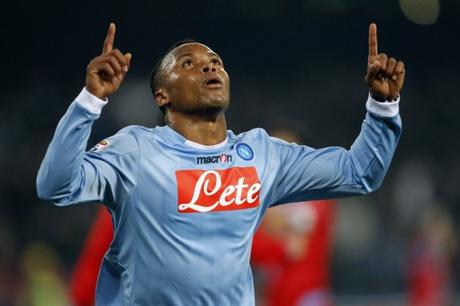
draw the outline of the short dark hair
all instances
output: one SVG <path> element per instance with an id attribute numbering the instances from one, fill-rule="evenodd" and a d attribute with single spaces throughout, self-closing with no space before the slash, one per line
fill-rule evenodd
<path id="1" fill-rule="evenodd" d="M 182 45 L 190 43 L 196 43 L 197 41 L 192 38 L 188 38 L 174 43 L 164 55 L 158 60 L 153 69 L 150 76 L 150 85 L 152 93 L 155 100 L 155 93 L 156 91 L 160 86 L 162 82 L 162 73 L 161 68 L 160 70 L 163 61 L 168 54 L 176 48 Z M 160 109 L 163 114 L 167 113 L 166 112 L 166 110 L 165 106 L 160 106 Z"/>

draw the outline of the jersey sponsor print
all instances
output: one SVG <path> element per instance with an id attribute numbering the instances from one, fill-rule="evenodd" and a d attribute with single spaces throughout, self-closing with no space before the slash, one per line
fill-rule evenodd
<path id="1" fill-rule="evenodd" d="M 257 172 L 255 167 L 234 167 L 224 170 L 180 170 L 176 171 L 178 199 L 178 211 L 181 213 L 188 213 L 235 210 L 253 208 L 259 206 L 259 193 L 261 186 Z"/>

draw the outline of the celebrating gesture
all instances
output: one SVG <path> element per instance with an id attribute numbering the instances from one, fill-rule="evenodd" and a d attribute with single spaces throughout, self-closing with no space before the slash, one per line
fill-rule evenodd
<path id="1" fill-rule="evenodd" d="M 91 60 L 87 67 L 86 82 L 86 87 L 89 92 L 101 99 L 105 99 L 116 91 L 121 84 L 129 68 L 132 55 L 129 53 L 123 54 L 117 49 L 113 49 L 116 28 L 114 23 L 110 23 L 109 29 L 105 40 L 103 46 L 102 54 Z"/>
<path id="2" fill-rule="evenodd" d="M 403 85 L 405 74 L 404 62 L 398 61 L 392 57 L 388 58 L 387 54 L 383 53 L 378 54 L 377 31 L 377 26 L 373 22 L 369 27 L 369 49 L 367 73 L 365 79 L 370 91 L 371 95 L 379 100 L 388 100 L 390 101 L 396 99 Z"/>
<path id="3" fill-rule="evenodd" d="M 262 129 L 258 128 L 239 134 L 227 129 L 226 112 L 230 104 L 230 79 L 221 56 L 207 45 L 193 41 L 184 41 L 174 45 L 156 64 L 149 79 L 152 97 L 164 115 L 166 125 L 152 128 L 135 125 L 128 126 L 112 137 L 108 137 L 90 150 L 86 151 L 93 123 L 100 117 L 106 98 L 118 89 L 130 66 L 131 54 L 114 49 L 115 25 L 110 23 L 102 54 L 90 61 L 87 69 L 86 86 L 71 104 L 59 123 L 37 176 L 37 193 L 41 198 L 50 200 L 60 206 L 90 202 L 103 203 L 109 209 L 115 233 L 110 248 L 106 253 L 100 268 L 95 300 L 97 306 L 122 305 L 232 305 L 255 306 L 253 279 L 249 265 L 253 234 L 269 207 L 288 203 L 368 194 L 380 188 L 391 161 L 401 133 L 401 119 L 399 115 L 399 95 L 404 79 L 404 64 L 377 52 L 376 24 L 371 24 L 369 30 L 369 53 L 366 80 L 370 93 L 365 104 L 367 112 L 360 133 L 350 148 L 330 147 L 318 149 L 284 142 L 270 136 Z M 263 101 L 253 101 L 263 111 Z M 334 120 L 335 116 L 325 115 L 326 120 Z M 299 111 L 292 105 L 292 112 Z"/>

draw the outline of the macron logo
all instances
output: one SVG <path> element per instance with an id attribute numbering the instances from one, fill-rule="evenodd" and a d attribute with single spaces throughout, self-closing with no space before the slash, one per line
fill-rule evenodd
<path id="1" fill-rule="evenodd" d="M 220 155 L 211 156 L 201 157 L 197 157 L 197 164 L 205 164 L 224 163 L 228 163 L 232 162 L 232 155 L 226 154 L 222 154 Z"/>

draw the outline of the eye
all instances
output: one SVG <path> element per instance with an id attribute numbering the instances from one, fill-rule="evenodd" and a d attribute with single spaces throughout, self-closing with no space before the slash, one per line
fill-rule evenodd
<path id="1" fill-rule="evenodd" d="M 182 67 L 192 67 L 193 65 L 193 60 L 191 58 L 187 58 L 189 59 L 184 60 L 182 64 Z"/>
<path id="2" fill-rule="evenodd" d="M 213 58 L 211 61 L 213 64 L 219 65 L 221 66 L 222 65 L 222 61 L 218 58 Z"/>

